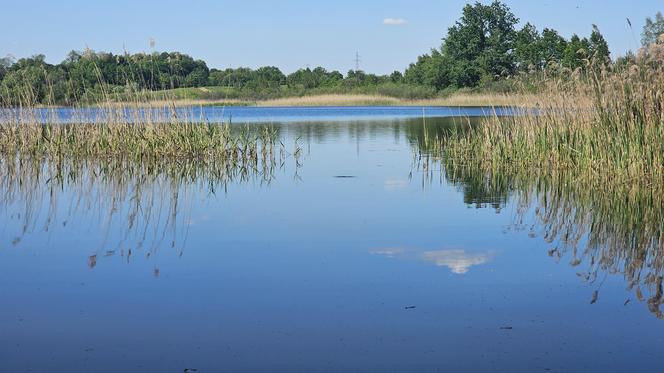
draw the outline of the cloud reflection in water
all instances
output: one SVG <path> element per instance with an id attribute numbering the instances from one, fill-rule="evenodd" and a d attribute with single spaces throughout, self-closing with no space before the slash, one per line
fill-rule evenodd
<path id="1" fill-rule="evenodd" d="M 409 260 L 413 259 L 420 260 L 432 263 L 440 267 L 446 267 L 450 269 L 452 273 L 458 274 L 462 275 L 468 273 L 471 267 L 485 264 L 491 261 L 494 255 L 492 251 L 475 252 L 471 252 L 461 249 L 448 249 L 431 251 L 419 252 L 415 250 L 409 250 L 398 248 L 388 248 L 384 249 L 376 249 L 369 252 L 371 254 L 384 256 L 390 258 L 396 258 Z"/>
<path id="2" fill-rule="evenodd" d="M 472 266 L 482 265 L 488 262 L 493 258 L 491 252 L 470 253 L 460 249 L 456 249 L 454 250 L 447 250 L 429 251 L 422 253 L 420 257 L 424 260 L 431 262 L 438 266 L 448 267 L 454 274 L 464 274 L 468 272 Z"/>

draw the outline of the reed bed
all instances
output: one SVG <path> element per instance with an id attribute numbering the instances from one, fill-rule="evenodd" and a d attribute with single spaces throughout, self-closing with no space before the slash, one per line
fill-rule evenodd
<path id="1" fill-rule="evenodd" d="M 427 99 L 410 100 L 386 96 L 374 95 L 327 95 L 309 96 L 288 98 L 260 101 L 255 104 L 259 106 L 356 106 L 367 105 L 390 106 L 458 106 L 462 107 L 485 106 L 502 106 L 521 105 L 525 102 L 530 102 L 535 96 L 531 94 L 509 94 L 487 93 L 482 94 L 478 93 L 455 93 L 449 96 Z"/>
<path id="2" fill-rule="evenodd" d="M 572 169 L 624 180 L 644 178 L 656 183 L 664 182 L 664 52 L 664 38 L 659 43 L 641 52 L 637 60 L 625 66 L 597 67 L 590 63 L 584 73 L 580 71 L 559 73 L 543 80 L 541 93 L 520 105 L 523 114 L 512 117 L 494 117 L 479 126 L 467 131 L 454 132 L 447 138 L 440 139 L 441 152 L 447 157 L 461 163 L 485 164 L 492 165 L 505 164 L 518 168 L 555 169 Z M 528 115 L 534 107 L 538 115 Z"/>
<path id="3" fill-rule="evenodd" d="M 537 99 L 537 95 L 528 92 L 518 93 L 479 93 L 457 92 L 448 96 L 436 98 L 410 101 L 408 104 L 414 106 L 442 106 L 465 107 L 479 107 L 522 106 Z"/>
<path id="4" fill-rule="evenodd" d="M 11 157 L 0 157 L 0 214 L 6 221 L 3 237 L 7 236 L 14 247 L 31 240 L 37 232 L 61 231 L 77 233 L 85 223 L 98 224 L 101 235 L 82 235 L 82 242 L 88 246 L 88 263 L 92 269 L 104 257 L 123 256 L 128 262 L 132 256 L 142 255 L 153 259 L 161 249 L 170 249 L 182 256 L 190 226 L 195 223 L 190 213 L 197 203 L 206 203 L 200 197 L 228 193 L 228 185 L 235 184 L 269 185 L 277 176 L 277 172 L 292 168 L 285 163 L 290 159 L 294 161 L 294 173 L 301 166 L 298 148 L 291 155 L 281 144 L 279 148 L 268 148 L 256 158 L 243 157 L 237 158 L 149 158 L 138 161 L 124 157 L 38 157 L 22 154 Z"/>
<path id="5" fill-rule="evenodd" d="M 584 71 L 559 71 L 543 77 L 541 93 L 519 106 L 519 115 L 508 117 L 493 116 L 476 123 L 468 121 L 463 125 L 451 127 L 448 133 L 422 137 L 416 157 L 417 167 L 425 173 L 425 179 L 433 181 L 439 164 L 440 177 L 462 189 L 466 203 L 498 210 L 515 205 L 513 225 L 509 229 L 527 232 L 530 237 L 541 236 L 549 246 L 548 256 L 577 268 L 579 277 L 596 290 L 589 297 L 593 303 L 600 297 L 602 280 L 610 274 L 623 276 L 637 299 L 643 302 L 656 317 L 664 320 L 664 148 L 664 38 L 641 52 L 635 60 L 623 66 L 601 67 L 590 62 Z"/>
<path id="6" fill-rule="evenodd" d="M 190 99 L 158 100 L 154 101 L 148 100 L 141 104 L 146 107 L 157 107 L 172 103 L 177 106 L 241 106 L 276 107 L 336 106 L 450 106 L 463 107 L 492 106 L 507 106 L 520 105 L 533 100 L 535 96 L 529 93 L 517 94 L 482 93 L 467 93 L 459 92 L 443 97 L 438 97 L 427 99 L 406 99 L 380 95 L 358 94 L 338 94 L 312 95 L 263 100 L 218 100 Z M 109 102 L 115 106 L 122 106 L 123 102 Z"/>
<path id="7" fill-rule="evenodd" d="M 270 100 L 260 101 L 255 104 L 266 107 L 277 106 L 281 107 L 286 106 L 373 106 L 392 106 L 397 105 L 405 101 L 394 97 L 375 95 L 347 94 L 330 94 L 326 95 L 320 95 L 296 97 L 274 99 Z"/>
<path id="8" fill-rule="evenodd" d="M 12 163 L 14 156 L 29 156 L 37 159 L 41 157 L 111 157 L 130 158 L 135 160 L 164 158 L 181 159 L 256 159 L 260 152 L 268 152 L 274 147 L 277 135 L 273 128 L 262 126 L 258 130 L 245 127 L 243 131 L 234 131 L 229 124 L 210 123 L 200 110 L 197 117 L 192 108 L 179 107 L 167 97 L 158 103 L 152 102 L 137 90 L 123 94 L 124 101 L 121 105 L 113 101 L 115 97 L 97 69 L 100 102 L 90 105 L 83 101 L 76 104 L 71 115 L 63 117 L 53 102 L 51 93 L 47 95 L 46 105 L 38 105 L 37 96 L 30 85 L 24 86 L 18 96 L 9 97 L 0 93 L 0 155 Z"/>
<path id="9" fill-rule="evenodd" d="M 64 121 L 57 117 L 57 109 L 48 110 L 30 109 L 5 110 L 5 117 L 0 119 L 0 153 L 7 157 L 19 154 L 35 156 L 64 157 L 127 157 L 135 159 L 167 157 L 172 158 L 256 158 L 261 151 L 267 151 L 275 145 L 277 134 L 274 128 L 260 125 L 257 129 L 242 128 L 234 131 L 229 124 L 208 123 L 204 118 L 194 118 L 185 110 L 177 110 L 173 107 L 147 109 L 137 106 L 132 107 L 101 107 L 77 110 L 74 116 Z"/>

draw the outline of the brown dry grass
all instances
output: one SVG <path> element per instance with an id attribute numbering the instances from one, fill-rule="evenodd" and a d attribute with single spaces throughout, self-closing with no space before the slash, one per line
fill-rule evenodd
<path id="1" fill-rule="evenodd" d="M 446 97 L 417 100 L 410 100 L 378 95 L 342 94 L 332 94 L 282 98 L 258 101 L 238 100 L 216 100 L 182 99 L 150 101 L 140 102 L 139 106 L 155 107 L 182 106 L 210 106 L 214 105 L 225 106 L 289 107 L 328 106 L 455 106 L 462 107 L 485 106 L 520 106 L 537 100 L 536 95 L 526 94 L 509 94 L 487 93 L 476 94 L 472 93 L 459 93 Z M 110 103 L 114 106 L 123 106 L 127 103 Z"/>

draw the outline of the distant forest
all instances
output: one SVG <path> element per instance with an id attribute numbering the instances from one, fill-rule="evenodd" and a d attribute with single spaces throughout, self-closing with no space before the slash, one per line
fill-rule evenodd
<path id="1" fill-rule="evenodd" d="M 441 46 L 421 56 L 402 72 L 396 71 L 389 75 L 378 75 L 352 70 L 344 74 L 321 67 L 300 69 L 287 76 L 276 67 L 215 69 L 208 67 L 205 62 L 179 52 L 116 54 L 89 50 L 70 52 L 65 60 L 55 65 L 47 63 L 43 54 L 15 61 L 10 58 L 0 59 L 0 103 L 7 105 L 32 104 L 70 104 L 128 97 L 138 92 L 159 91 L 182 88 L 223 87 L 229 98 L 260 99 L 318 93 L 373 93 L 406 98 L 426 98 L 460 89 L 481 89 L 510 90 L 510 85 L 505 83 L 512 78 L 546 70 L 554 66 L 558 69 L 574 70 L 587 68 L 591 63 L 608 65 L 628 61 L 634 56 L 630 55 L 612 62 L 606 40 L 596 26 L 589 27 L 590 34 L 587 38 L 574 35 L 567 39 L 549 27 L 541 31 L 529 23 L 517 28 L 520 21 L 504 3 L 496 1 L 488 5 L 477 3 L 465 6 L 460 19 L 448 29 Z M 664 19 L 659 12 L 654 19 L 648 19 L 642 34 L 644 46 L 651 43 L 664 32 Z"/>

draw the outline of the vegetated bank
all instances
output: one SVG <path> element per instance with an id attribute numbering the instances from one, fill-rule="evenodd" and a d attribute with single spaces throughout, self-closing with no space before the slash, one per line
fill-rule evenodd
<path id="1" fill-rule="evenodd" d="M 349 97 L 343 101 L 347 104 L 360 104 L 371 102 L 404 104 L 426 100 L 446 104 L 448 99 L 455 101 L 453 93 L 461 91 L 467 99 L 473 93 L 502 94 L 512 92 L 534 72 L 541 72 L 552 62 L 571 69 L 582 68 L 589 56 L 609 62 L 609 48 L 599 29 L 594 26 L 589 37 L 572 36 L 566 39 L 553 29 L 538 30 L 530 23 L 521 24 L 508 6 L 499 1 L 486 5 L 478 3 L 465 5 L 458 21 L 449 28 L 441 46 L 421 56 L 404 70 L 385 75 L 373 74 L 357 69 L 343 73 L 321 67 L 301 69 L 286 75 L 276 67 L 210 69 L 205 62 L 179 52 L 117 54 L 88 50 L 71 52 L 65 60 L 57 64 L 47 63 L 43 55 L 15 60 L 8 58 L 0 59 L 0 104 L 6 106 L 65 105 L 88 105 L 109 100 L 117 102 L 152 101 L 202 100 L 207 102 L 262 103 L 267 100 L 288 98 L 295 102 L 311 100 L 324 104 L 327 100 L 303 98 L 310 96 L 334 97 L 333 103 L 339 102 L 338 95 Z M 538 93 L 539 85 L 529 85 L 529 93 Z M 275 106 L 280 101 L 267 101 Z"/>
<path id="2" fill-rule="evenodd" d="M 605 65 L 590 59 L 585 70 L 552 69 L 542 76 L 542 90 L 535 101 L 525 102 L 522 109 L 538 107 L 538 115 L 520 115 L 512 117 L 491 118 L 482 125 L 465 132 L 455 132 L 446 138 L 439 139 L 441 152 L 449 161 L 487 170 L 508 168 L 536 170 L 544 174 L 557 170 L 566 170 L 579 177 L 594 177 L 615 182 L 638 182 L 645 186 L 664 183 L 664 36 L 660 36 L 658 40 L 640 50 L 637 56 L 620 64 Z"/>

